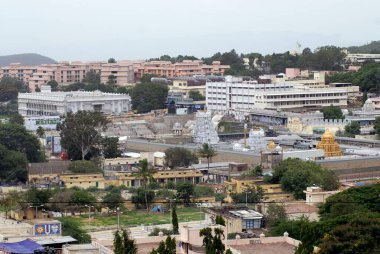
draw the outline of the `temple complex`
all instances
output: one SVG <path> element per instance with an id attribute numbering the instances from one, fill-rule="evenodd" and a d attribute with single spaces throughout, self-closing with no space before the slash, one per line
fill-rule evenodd
<path id="1" fill-rule="evenodd" d="M 339 145 L 335 140 L 334 136 L 330 131 L 329 129 L 326 129 L 325 133 L 322 135 L 321 140 L 317 145 L 316 148 L 319 149 L 323 149 L 324 151 L 324 155 L 325 157 L 342 156 L 342 152 Z"/>
<path id="2" fill-rule="evenodd" d="M 263 129 L 262 128 L 254 130 L 255 129 L 251 129 L 249 133 L 248 144 L 249 148 L 255 152 L 259 152 L 263 150 L 265 150 L 266 146 L 265 134 Z"/>
<path id="3" fill-rule="evenodd" d="M 216 144 L 219 142 L 219 138 L 212 121 L 211 114 L 212 113 L 206 112 L 197 112 L 196 117 L 196 123 L 192 133 L 193 135 L 193 142 L 199 144 L 207 143 L 210 144 Z"/>

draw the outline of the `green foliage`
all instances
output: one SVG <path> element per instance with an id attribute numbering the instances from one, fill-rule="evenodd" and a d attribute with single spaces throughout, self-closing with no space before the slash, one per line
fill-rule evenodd
<path id="1" fill-rule="evenodd" d="M 287 220 L 287 217 L 285 209 L 283 205 L 274 203 L 270 203 L 268 206 L 267 210 L 266 221 L 269 227 L 272 227 L 282 222 Z"/>
<path id="2" fill-rule="evenodd" d="M 99 173 L 103 171 L 93 162 L 91 161 L 74 161 L 72 162 L 71 162 L 68 168 L 68 170 L 74 173 Z"/>
<path id="3" fill-rule="evenodd" d="M 82 207 L 85 205 L 93 205 L 97 201 L 95 196 L 90 193 L 89 191 L 85 190 L 77 189 L 79 190 L 75 190 L 71 197 L 70 201 L 70 205 L 73 205 L 77 207 Z"/>
<path id="4" fill-rule="evenodd" d="M 101 83 L 100 74 L 100 73 L 95 70 L 92 69 L 87 72 L 84 80 L 82 81 L 88 84 L 99 85 Z"/>
<path id="5" fill-rule="evenodd" d="M 212 187 L 203 185 L 195 185 L 194 188 L 194 193 L 195 197 L 207 197 L 214 196 L 214 191 Z"/>
<path id="6" fill-rule="evenodd" d="M 179 182 L 181 183 L 177 183 L 176 188 L 177 192 L 176 195 L 177 199 L 182 200 L 182 202 L 186 205 L 188 205 L 190 203 L 192 195 L 193 197 L 194 195 L 194 185 L 188 182 Z"/>
<path id="7" fill-rule="evenodd" d="M 24 119 L 19 113 L 15 113 L 15 114 L 10 115 L 9 119 L 9 123 L 12 124 L 17 124 L 23 126 L 24 124 Z"/>
<path id="8" fill-rule="evenodd" d="M 204 96 L 197 90 L 190 90 L 189 94 L 189 98 L 193 99 L 195 101 L 204 101 L 206 99 L 205 96 Z"/>
<path id="9" fill-rule="evenodd" d="M 147 159 L 143 159 L 145 160 L 141 160 L 139 163 L 138 171 L 133 174 L 142 182 L 145 192 L 144 191 L 145 198 L 145 202 L 146 208 L 148 211 L 149 207 L 149 204 L 147 195 L 148 195 L 147 189 L 147 185 L 149 181 L 153 181 L 153 174 L 156 172 L 154 168 L 149 166 L 148 163 Z"/>
<path id="10" fill-rule="evenodd" d="M 327 198 L 326 202 L 320 207 L 320 214 L 322 219 L 334 218 L 338 216 L 355 213 L 356 212 L 380 212 L 380 184 L 372 184 L 374 185 L 365 186 L 358 188 L 351 188 L 342 192 L 336 194 Z"/>
<path id="11" fill-rule="evenodd" d="M 175 238 L 172 238 L 169 236 L 168 235 L 165 241 L 161 241 L 158 248 L 157 249 L 153 249 L 150 253 L 151 254 L 175 254 L 176 252 L 176 245 Z"/>
<path id="12" fill-rule="evenodd" d="M 115 158 L 120 157 L 122 152 L 118 147 L 118 138 L 116 137 L 106 137 L 102 139 L 103 151 L 103 156 L 106 158 Z"/>
<path id="13" fill-rule="evenodd" d="M 52 195 L 52 193 L 50 189 L 42 190 L 32 187 L 25 192 L 25 201 L 30 205 L 35 206 L 39 206 L 44 205 L 48 202 Z"/>
<path id="14" fill-rule="evenodd" d="M 219 225 L 226 226 L 224 218 L 220 215 L 217 215 L 215 219 L 215 224 Z"/>
<path id="15" fill-rule="evenodd" d="M 139 113 L 146 113 L 152 110 L 161 109 L 165 108 L 165 104 L 168 93 L 168 89 L 167 85 L 161 84 L 144 83 L 140 83 L 135 85 L 135 86 L 132 90 L 130 95 L 132 100 L 133 108 Z"/>
<path id="16" fill-rule="evenodd" d="M 40 138 L 42 138 L 45 134 L 45 133 L 44 129 L 40 126 L 39 126 L 36 131 L 37 136 Z"/>
<path id="17" fill-rule="evenodd" d="M 359 122 L 355 121 L 354 121 L 350 123 L 345 126 L 345 134 L 350 137 L 355 137 L 355 135 L 359 135 L 360 133 L 360 126 Z"/>
<path id="18" fill-rule="evenodd" d="M 71 236 L 78 241 L 79 244 L 90 243 L 91 243 L 91 236 L 86 233 L 82 228 L 81 230 L 79 223 L 72 218 L 70 217 L 63 217 L 58 219 L 61 221 L 62 233 L 65 236 Z"/>
<path id="19" fill-rule="evenodd" d="M 21 81 L 15 78 L 9 77 L 3 77 L 0 81 L 0 102 L 5 102 L 13 100 L 17 100 L 18 93 L 21 92 L 27 92 L 27 86 Z"/>
<path id="20" fill-rule="evenodd" d="M 61 144 L 63 148 L 68 149 L 69 157 L 70 159 L 73 156 L 69 148 L 73 147 L 80 151 L 82 160 L 84 160 L 85 156 L 90 152 L 92 148 L 102 143 L 100 132 L 105 130 L 107 125 L 109 121 L 99 112 L 82 111 L 78 111 L 77 113 L 70 112 L 66 114 L 64 121 L 61 123 L 57 124 L 57 130 L 60 131 L 61 140 Z"/>
<path id="21" fill-rule="evenodd" d="M 259 165 L 255 166 L 256 167 L 250 169 L 249 171 L 244 173 L 243 176 L 252 177 L 254 177 L 261 176 L 263 172 L 262 169 L 261 165 Z"/>
<path id="22" fill-rule="evenodd" d="M 270 229 L 269 234 L 272 236 L 283 236 L 284 232 L 288 232 L 290 237 L 291 237 L 295 239 L 301 239 L 302 235 L 301 234 L 301 228 L 305 225 L 312 223 L 305 217 L 301 217 L 300 219 L 296 220 L 284 220 L 279 222 L 278 224 L 274 224 Z"/>
<path id="23" fill-rule="evenodd" d="M 200 149 L 199 148 L 198 153 L 200 157 L 207 158 L 208 168 L 209 170 L 209 165 L 213 157 L 215 157 L 217 154 L 217 152 L 210 144 L 204 143 Z"/>
<path id="24" fill-rule="evenodd" d="M 156 77 L 158 76 L 154 74 L 145 73 L 145 75 L 144 73 L 140 80 L 141 83 L 151 83 L 151 78 Z"/>
<path id="25" fill-rule="evenodd" d="M 102 200 L 104 205 L 111 209 L 115 209 L 118 207 L 123 206 L 123 202 L 124 202 L 123 198 L 122 198 L 120 190 L 119 191 L 115 190 L 113 191 L 108 191 L 106 195 L 104 196 Z"/>
<path id="26" fill-rule="evenodd" d="M 200 230 L 199 235 L 204 238 L 203 239 L 203 245 L 201 245 L 205 247 L 205 254 L 223 254 L 225 250 L 225 246 L 223 243 L 222 236 L 224 240 L 224 237 L 223 230 L 219 228 L 214 228 L 214 237 L 212 234 L 212 229 L 210 228 L 204 228 Z"/>
<path id="27" fill-rule="evenodd" d="M 369 43 L 361 46 L 352 46 L 347 48 L 347 50 L 351 53 L 359 53 L 376 54 L 380 54 L 380 41 L 373 41 Z"/>
<path id="28" fill-rule="evenodd" d="M 344 116 L 341 109 L 339 107 L 331 105 L 332 106 L 323 107 L 321 110 L 324 116 L 324 119 L 344 119 Z"/>
<path id="29" fill-rule="evenodd" d="M 16 151 L 8 150 L 4 145 L 0 144 L 0 181 L 11 182 L 16 182 L 20 181 L 25 183 L 27 179 L 27 172 L 26 168 L 27 164 L 27 159 L 24 153 Z"/>
<path id="30" fill-rule="evenodd" d="M 176 206 L 174 205 L 171 212 L 172 218 L 172 222 L 173 234 L 179 234 L 179 232 L 178 219 L 176 211 Z"/>
<path id="31" fill-rule="evenodd" d="M 288 159 L 281 161 L 279 165 L 274 168 L 273 176 L 271 180 L 272 183 L 281 183 L 282 187 L 284 190 L 292 192 L 296 199 L 300 199 L 305 198 L 305 194 L 303 192 L 307 187 L 315 185 L 320 186 L 325 190 L 336 190 L 339 186 L 339 182 L 336 176 L 333 171 L 328 170 L 324 169 L 319 165 L 314 162 L 310 161 L 303 161 L 298 159 L 288 158 Z"/>
<path id="32" fill-rule="evenodd" d="M 149 209 L 149 202 L 150 204 L 153 200 L 155 196 L 154 192 L 150 190 L 148 190 L 144 188 L 138 188 L 136 193 L 131 198 L 133 203 L 135 204 L 136 208 L 140 208 Z"/>
<path id="33" fill-rule="evenodd" d="M 58 91 L 58 85 L 57 81 L 53 80 L 51 80 L 47 82 L 47 85 L 51 87 L 51 91 Z"/>
<path id="34" fill-rule="evenodd" d="M 6 149 L 20 152 L 25 154 L 29 162 L 39 162 L 44 161 L 45 158 L 42 150 L 41 149 L 40 144 L 36 137 L 32 134 L 26 131 L 25 127 L 17 124 L 0 124 L 0 142 Z"/>
<path id="35" fill-rule="evenodd" d="M 214 196 L 215 196 L 215 200 L 218 202 L 223 202 L 224 200 L 227 196 L 225 193 L 215 193 Z"/>
<path id="36" fill-rule="evenodd" d="M 233 193 L 231 196 L 231 197 L 235 203 L 257 203 L 261 201 L 263 199 L 264 193 L 261 187 L 259 186 L 257 187 L 252 187 L 248 188 L 245 192 L 241 193 Z"/>
<path id="37" fill-rule="evenodd" d="M 114 234 L 114 243 L 113 245 L 115 254 L 137 254 L 137 247 L 134 240 L 129 238 L 129 236 L 126 230 L 124 229 L 122 230 L 117 230 Z"/>
<path id="38" fill-rule="evenodd" d="M 109 58 L 108 61 L 108 63 L 116 63 L 116 62 L 115 58 Z"/>
<path id="39" fill-rule="evenodd" d="M 186 167 L 190 166 L 190 165 L 198 162 L 198 159 L 195 153 L 187 149 L 179 147 L 174 147 L 176 148 L 169 148 L 165 150 L 165 166 L 172 168 L 181 167 Z"/>

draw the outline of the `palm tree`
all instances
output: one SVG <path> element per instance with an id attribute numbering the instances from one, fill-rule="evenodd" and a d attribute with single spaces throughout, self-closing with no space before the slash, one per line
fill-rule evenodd
<path id="1" fill-rule="evenodd" d="M 154 168 L 149 166 L 148 163 L 147 159 L 142 159 L 144 160 L 140 160 L 139 163 L 138 171 L 137 171 L 133 174 L 135 177 L 140 179 L 140 183 L 142 180 L 142 184 L 144 188 L 145 200 L 147 211 L 149 210 L 147 198 L 147 187 L 148 181 L 152 181 L 153 179 L 153 175 L 156 171 L 155 172 Z"/>
<path id="2" fill-rule="evenodd" d="M 202 143 L 202 149 L 201 147 L 198 151 L 198 155 L 199 153 L 200 157 L 207 158 L 208 168 L 208 175 L 209 173 L 209 169 L 212 158 L 213 157 L 217 155 L 217 151 L 210 145 L 208 143 L 204 143 L 203 145 Z M 209 179 L 208 180 L 209 182 Z"/>
<path id="3" fill-rule="evenodd" d="M 40 138 L 42 138 L 45 134 L 45 133 L 44 129 L 40 126 L 39 126 L 36 131 L 37 136 Z"/>

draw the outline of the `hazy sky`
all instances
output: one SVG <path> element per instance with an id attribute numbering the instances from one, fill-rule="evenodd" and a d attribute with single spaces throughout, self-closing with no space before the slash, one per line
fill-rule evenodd
<path id="1" fill-rule="evenodd" d="M 304 46 L 313 48 L 323 45 L 336 45 L 341 46 L 358 45 L 380 39 L 380 0 L 196 0 L 24 0 L 0 0 L 0 55 L 31 52 L 38 53 L 60 60 L 103 60 L 113 57 L 117 59 L 140 59 L 160 56 L 164 54 L 179 55 L 209 56 L 218 51 L 228 51 L 233 48 L 239 52 L 259 52 L 263 53 L 282 52 L 293 49 L 298 41 Z"/>

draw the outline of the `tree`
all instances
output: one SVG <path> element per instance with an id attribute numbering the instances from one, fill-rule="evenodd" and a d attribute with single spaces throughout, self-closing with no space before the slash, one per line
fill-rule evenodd
<path id="1" fill-rule="evenodd" d="M 121 205 L 122 205 L 124 201 L 121 195 L 120 190 L 115 190 L 107 193 L 103 198 L 103 202 L 107 207 L 111 209 L 115 209 Z"/>
<path id="2" fill-rule="evenodd" d="M 143 208 L 148 210 L 148 204 L 154 200 L 155 195 L 154 191 L 148 190 L 141 187 L 137 189 L 136 193 L 132 196 L 131 201 L 132 199 L 132 203 L 134 203 L 137 208 Z"/>
<path id="3" fill-rule="evenodd" d="M 141 83 L 151 83 L 151 78 L 156 77 L 158 76 L 154 74 L 145 73 L 145 75 L 144 73 L 140 80 Z"/>
<path id="4" fill-rule="evenodd" d="M 219 228 L 214 228 L 214 237 L 212 234 L 212 229 L 210 228 L 204 228 L 200 230 L 199 234 L 202 238 L 203 235 L 203 245 L 201 245 L 205 247 L 205 254 L 223 254 L 225 250 L 225 245 L 223 244 L 222 237 L 224 238 L 223 230 Z"/>
<path id="5" fill-rule="evenodd" d="M 226 226 L 224 218 L 220 215 L 217 215 L 215 219 L 215 224 L 219 225 Z"/>
<path id="6" fill-rule="evenodd" d="M 8 150 L 4 145 L 0 144 L 0 181 L 11 182 L 16 182 L 20 181 L 25 183 L 27 179 L 27 172 L 26 168 L 27 164 L 27 159 L 24 153 L 16 151 Z"/>
<path id="7" fill-rule="evenodd" d="M 71 197 L 71 199 L 69 205 L 71 205 L 74 207 L 75 207 L 80 210 L 80 208 L 82 208 L 86 205 L 92 205 L 96 203 L 97 201 L 96 197 L 86 190 L 78 189 L 80 190 L 75 190 Z"/>
<path id="8" fill-rule="evenodd" d="M 122 153 L 120 149 L 119 151 L 118 144 L 118 138 L 116 137 L 106 137 L 102 139 L 103 153 L 104 158 L 115 158 L 120 157 Z"/>
<path id="9" fill-rule="evenodd" d="M 256 203 L 260 202 L 263 198 L 264 194 L 263 189 L 259 186 L 255 187 L 257 188 L 253 187 L 247 188 L 244 192 L 240 193 L 233 193 L 231 196 L 231 197 L 235 203 Z"/>
<path id="10" fill-rule="evenodd" d="M 175 238 L 172 238 L 169 236 L 168 235 L 165 241 L 161 241 L 158 248 L 157 249 L 153 249 L 150 253 L 151 254 L 175 254 L 176 252 L 176 247 Z"/>
<path id="11" fill-rule="evenodd" d="M 102 137 L 101 139 L 100 131 L 105 130 L 106 126 L 109 122 L 101 113 L 97 112 L 82 111 L 78 111 L 77 113 L 70 112 L 66 114 L 64 121 L 61 123 L 57 124 L 57 130 L 60 131 L 61 141 L 62 147 L 66 149 L 73 147 L 77 148 L 81 153 L 82 161 L 85 157 L 90 151 L 92 147 L 101 145 Z"/>
<path id="12" fill-rule="evenodd" d="M 58 219 L 61 221 L 61 231 L 64 236 L 70 236 L 77 240 L 79 244 L 90 243 L 91 243 L 91 236 L 86 233 L 83 229 L 81 229 L 79 222 L 70 217 L 62 217 Z"/>
<path id="13" fill-rule="evenodd" d="M 205 96 L 204 96 L 197 90 L 190 90 L 189 94 L 189 98 L 193 99 L 195 101 L 204 101 L 206 99 Z"/>
<path id="14" fill-rule="evenodd" d="M 93 162 L 91 161 L 74 161 L 72 162 L 71 162 L 68 168 L 68 170 L 74 173 L 98 173 L 103 171 Z"/>
<path id="15" fill-rule="evenodd" d="M 8 77 L 3 77 L 0 81 L 0 102 L 4 102 L 13 100 L 17 100 L 17 97 L 19 92 L 27 92 L 27 86 L 21 81 L 16 78 Z"/>
<path id="16" fill-rule="evenodd" d="M 115 58 L 109 58 L 108 61 L 108 63 L 116 63 L 116 62 Z"/>
<path id="17" fill-rule="evenodd" d="M 53 80 L 51 80 L 47 82 L 47 85 L 51 87 L 51 91 L 58 91 L 58 85 L 57 81 Z"/>
<path id="18" fill-rule="evenodd" d="M 165 150 L 165 166 L 172 168 L 181 167 L 186 167 L 190 166 L 190 165 L 198 162 L 198 158 L 197 158 L 196 154 L 187 149 L 179 147 L 174 147 L 176 148 L 169 148 Z"/>
<path id="19" fill-rule="evenodd" d="M 199 149 L 198 152 L 201 158 L 202 157 L 207 158 L 208 170 L 209 172 L 210 163 L 212 159 L 213 156 L 214 158 L 217 154 L 217 152 L 210 144 L 204 143 L 203 145 L 202 143 L 202 148 Z"/>
<path id="20" fill-rule="evenodd" d="M 115 86 L 115 85 L 117 81 L 117 77 L 113 75 L 109 75 L 108 78 L 107 85 L 112 86 L 112 87 Z"/>
<path id="21" fill-rule="evenodd" d="M 188 205 L 192 199 L 190 198 L 194 196 L 194 187 L 192 183 L 186 182 L 179 182 L 181 183 L 177 183 L 176 188 L 177 191 L 176 194 L 177 199 L 182 200 L 185 205 Z"/>
<path id="22" fill-rule="evenodd" d="M 178 223 L 178 219 L 176 211 L 176 206 L 174 205 L 171 212 L 172 212 L 172 220 L 173 234 L 177 234 L 179 233 L 178 228 L 179 230 Z"/>
<path id="23" fill-rule="evenodd" d="M 281 183 L 283 189 L 287 191 L 292 192 L 295 198 L 298 199 L 305 198 L 305 194 L 303 192 L 307 187 L 315 185 L 320 186 L 325 190 L 336 190 L 339 186 L 339 182 L 334 172 L 323 168 L 318 164 L 314 162 L 310 161 L 304 161 L 297 159 L 289 158 L 282 161 L 274 169 L 273 176 L 271 180 L 272 183 Z"/>
<path id="24" fill-rule="evenodd" d="M 113 245 L 115 254 L 137 254 L 137 247 L 134 240 L 130 239 L 128 234 L 126 230 L 124 229 L 122 230 L 117 230 L 114 234 L 114 243 Z"/>
<path id="25" fill-rule="evenodd" d="M 124 248 L 121 236 L 119 231 L 115 231 L 114 236 L 114 244 L 113 242 L 114 252 L 116 254 L 124 254 Z"/>
<path id="26" fill-rule="evenodd" d="M 22 125 L 23 127 L 24 123 L 24 118 L 18 113 L 14 113 L 16 114 L 12 114 L 9 118 L 9 123 L 14 124 Z"/>
<path id="27" fill-rule="evenodd" d="M 46 190 L 43 189 L 41 190 L 34 187 L 32 187 L 25 192 L 25 200 L 29 205 L 36 206 L 43 206 L 48 202 L 52 195 L 52 193 L 50 189 L 46 189 Z"/>
<path id="28" fill-rule="evenodd" d="M 269 226 L 272 227 L 282 222 L 287 220 L 287 215 L 284 207 L 285 206 L 274 203 L 270 203 L 268 206 L 267 210 L 266 221 Z"/>
<path id="29" fill-rule="evenodd" d="M 72 189 L 64 189 L 62 190 L 54 193 L 51 198 L 50 208 L 54 211 L 59 211 L 64 213 L 68 213 L 66 212 L 69 211 L 73 208 L 70 205 L 74 192 L 74 190 Z"/>
<path id="30" fill-rule="evenodd" d="M 352 121 L 352 122 L 346 125 L 345 128 L 345 134 L 350 137 L 355 137 L 355 135 L 359 135 L 360 133 L 360 126 L 359 122 L 355 121 Z"/>
<path id="31" fill-rule="evenodd" d="M 87 73 L 86 71 L 86 75 L 83 81 L 85 83 L 91 84 L 98 85 L 101 83 L 100 73 L 93 69 L 90 69 Z"/>
<path id="32" fill-rule="evenodd" d="M 161 109 L 165 108 L 165 105 L 168 93 L 168 86 L 163 84 L 142 83 L 138 83 L 132 90 L 130 95 L 132 100 L 133 108 L 139 113 L 144 113 L 149 112 L 152 110 Z"/>
<path id="33" fill-rule="evenodd" d="M 37 136 L 40 138 L 44 137 L 45 133 L 44 129 L 40 126 L 39 126 L 36 131 Z"/>
<path id="34" fill-rule="evenodd" d="M 20 152 L 25 153 L 27 158 L 29 162 L 39 162 L 44 161 L 45 158 L 39 142 L 37 138 L 26 130 L 25 127 L 17 124 L 11 124 L 0 124 L 0 142 L 6 149 Z"/>
<path id="35" fill-rule="evenodd" d="M 149 166 L 148 163 L 147 159 L 146 159 L 139 161 L 139 164 L 138 171 L 133 173 L 139 180 L 140 178 L 140 185 L 141 183 L 143 187 L 146 191 L 148 182 L 153 180 L 153 175 L 156 171 L 155 172 L 154 168 Z M 148 200 L 147 196 L 147 192 L 145 192 L 144 194 L 145 196 L 145 200 L 147 212 L 149 209 Z"/>
<path id="36" fill-rule="evenodd" d="M 259 165 L 255 166 L 256 167 L 250 169 L 248 172 L 244 173 L 244 176 L 253 177 L 261 176 L 263 172 L 261 165 Z"/>
<path id="37" fill-rule="evenodd" d="M 321 110 L 324 116 L 324 119 L 344 119 L 344 116 L 341 109 L 339 107 L 331 105 L 332 106 L 323 107 Z"/>

